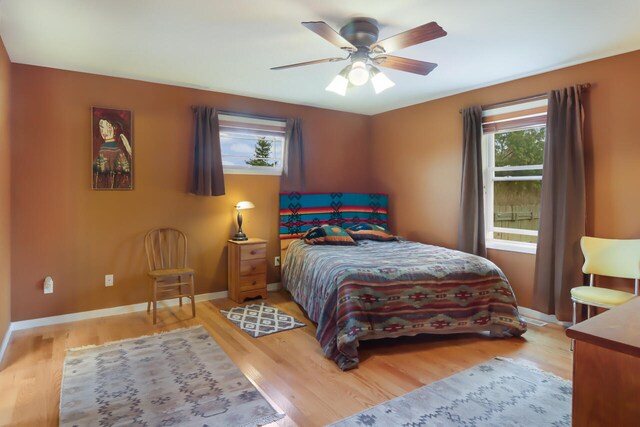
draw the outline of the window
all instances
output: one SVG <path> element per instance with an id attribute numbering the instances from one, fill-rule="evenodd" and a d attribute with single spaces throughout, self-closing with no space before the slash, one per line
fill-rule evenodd
<path id="1" fill-rule="evenodd" d="M 546 99 L 487 111 L 483 112 L 484 154 L 485 224 L 487 247 L 531 253 L 535 253 L 539 224 L 544 145 L 546 128 Z"/>
<path id="2" fill-rule="evenodd" d="M 220 113 L 219 118 L 219 126 L 223 168 L 225 174 L 251 174 L 278 175 L 282 174 L 283 157 L 285 142 L 286 121 Z"/>

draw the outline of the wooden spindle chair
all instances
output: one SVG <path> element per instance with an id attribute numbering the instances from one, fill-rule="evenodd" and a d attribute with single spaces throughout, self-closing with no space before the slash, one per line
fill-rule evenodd
<path id="1" fill-rule="evenodd" d="M 195 317 L 194 270 L 187 267 L 187 237 L 179 230 L 171 228 L 158 228 L 148 232 L 145 237 L 145 248 L 149 269 L 148 276 L 152 279 L 153 287 L 147 306 L 147 312 L 150 312 L 150 307 L 153 302 L 153 323 L 156 324 L 157 318 L 157 300 L 179 298 L 179 303 L 182 307 L 182 297 L 191 298 L 192 316 Z"/>

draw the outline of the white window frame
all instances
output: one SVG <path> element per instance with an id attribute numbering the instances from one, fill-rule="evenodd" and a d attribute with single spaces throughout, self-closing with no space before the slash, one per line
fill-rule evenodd
<path id="1" fill-rule="evenodd" d="M 230 174 L 253 175 L 262 175 L 281 176 L 283 171 L 284 155 L 286 148 L 286 139 L 284 133 L 286 126 L 286 121 L 281 119 L 272 119 L 255 116 L 235 115 L 232 113 L 225 113 L 221 112 L 219 115 L 219 120 L 232 120 L 241 123 L 264 125 L 280 126 L 283 130 L 282 141 L 282 151 L 278 157 L 272 158 L 277 161 L 278 166 L 268 167 L 264 166 L 244 165 L 226 165 L 223 163 L 223 174 Z M 239 156 L 235 156 L 223 155 L 223 162 L 225 158 L 234 157 L 245 157 Z M 271 135 L 264 134 L 268 138 L 277 138 Z M 221 138 L 223 132 L 221 130 Z"/>
<path id="2" fill-rule="evenodd" d="M 482 154 L 483 160 L 484 215 L 485 219 L 485 239 L 487 248 L 532 254 L 536 253 L 538 243 L 520 242 L 494 238 L 494 232 L 534 236 L 538 236 L 538 230 L 526 230 L 501 227 L 494 227 L 494 181 L 528 181 L 537 180 L 542 181 L 542 171 L 543 165 L 509 166 L 495 167 L 495 133 L 483 134 Z M 495 177 L 496 172 L 522 171 L 524 170 L 540 170 L 541 174 L 533 176 L 513 176 Z M 533 103 L 527 103 L 520 106 L 522 110 L 531 108 Z M 484 116 L 496 114 L 496 110 L 483 112 Z M 511 131 L 525 130 L 531 126 L 510 130 Z M 536 100 L 536 105 L 542 102 Z M 513 106 L 508 108 L 513 112 Z M 547 105 L 545 99 L 543 105 Z"/>

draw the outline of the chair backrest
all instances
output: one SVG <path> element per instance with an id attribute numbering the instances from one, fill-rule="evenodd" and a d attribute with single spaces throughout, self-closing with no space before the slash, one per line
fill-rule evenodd
<path id="1" fill-rule="evenodd" d="M 150 271 L 164 269 L 187 268 L 187 239 L 184 233 L 176 229 L 170 228 L 158 228 L 148 232 L 145 237 L 145 249 Z"/>
<path id="2" fill-rule="evenodd" d="M 584 236 L 581 240 L 581 246 L 585 259 L 582 271 L 587 274 L 592 274 L 631 279 L 640 279 L 640 239 L 625 240 L 588 237 Z"/>

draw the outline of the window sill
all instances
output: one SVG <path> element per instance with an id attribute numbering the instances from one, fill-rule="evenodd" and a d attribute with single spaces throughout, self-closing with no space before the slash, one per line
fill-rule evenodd
<path id="1" fill-rule="evenodd" d="M 267 170 L 245 169 L 223 169 L 223 174 L 229 174 L 252 175 L 261 175 L 278 176 L 282 175 L 282 170 Z"/>
<path id="2" fill-rule="evenodd" d="M 532 243 L 515 242 L 511 241 L 501 240 L 487 240 L 486 245 L 487 249 L 494 249 L 515 252 L 531 254 L 536 254 L 537 245 Z"/>

